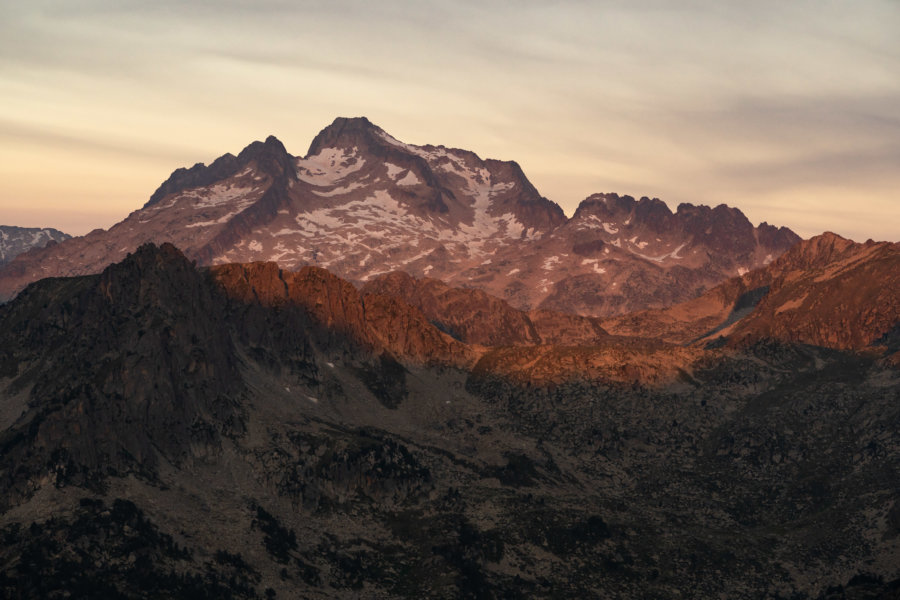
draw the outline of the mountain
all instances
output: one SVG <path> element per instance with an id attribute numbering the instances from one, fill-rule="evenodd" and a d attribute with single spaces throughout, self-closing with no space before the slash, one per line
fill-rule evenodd
<path id="1" fill-rule="evenodd" d="M 785 227 L 777 228 L 764 223 L 755 228 L 738 209 L 720 205 L 714 208 L 681 204 L 673 214 L 661 200 L 645 198 L 639 200 L 614 194 L 596 194 L 582 202 L 571 219 L 545 242 L 545 253 L 560 257 L 554 264 L 549 292 L 540 302 L 540 308 L 605 316 L 628 313 L 644 308 L 660 308 L 695 297 L 716 283 L 767 264 L 801 239 Z"/>
<path id="2" fill-rule="evenodd" d="M 275 137 L 251 144 L 236 156 L 227 153 L 210 164 L 176 170 L 153 194 L 147 204 L 107 231 L 98 230 L 57 247 L 29 254 L 0 270 L 0 296 L 8 298 L 39 277 L 96 273 L 146 242 L 173 243 L 201 265 L 273 260 L 288 271 L 316 265 L 359 284 L 392 270 L 444 281 L 453 286 L 481 289 L 520 310 L 546 309 L 592 316 L 620 314 L 641 308 L 660 307 L 691 298 L 724 279 L 767 263 L 800 239 L 792 231 L 763 224 L 755 228 L 737 208 L 680 206 L 674 215 L 662 201 L 608 194 L 589 197 L 568 220 L 559 206 L 540 195 L 516 163 L 481 158 L 469 151 L 435 146 L 417 146 L 400 142 L 364 118 L 338 118 L 315 137 L 305 157 L 293 157 Z"/>
<path id="3" fill-rule="evenodd" d="M 765 268 L 728 281 L 716 294 L 738 298 L 768 281 L 770 295 L 802 283 L 814 318 L 829 318 L 831 330 L 861 331 L 860 352 L 848 351 L 842 338 L 822 337 L 833 348 L 791 342 L 775 327 L 726 343 L 687 345 L 585 330 L 597 320 L 560 320 L 550 311 L 522 312 L 481 292 L 394 273 L 374 280 L 361 289 L 319 267 L 283 270 L 273 263 L 228 264 L 199 269 L 172 245 L 144 245 L 97 275 L 41 279 L 0 309 L 0 594 L 6 597 L 551 598 L 566 597 L 891 598 L 900 590 L 900 441 L 896 434 L 900 374 L 889 360 L 890 343 L 868 348 L 870 313 L 854 311 L 848 294 L 831 309 L 815 291 L 822 284 L 829 292 L 860 283 L 859 274 L 896 278 L 895 247 L 822 237 L 803 244 Z M 542 339 L 569 326 L 584 342 L 553 346 Z M 768 306 L 761 291 L 726 310 Z M 887 297 L 867 287 L 859 305 Z"/>
<path id="4" fill-rule="evenodd" d="M 52 243 L 59 243 L 72 237 L 53 228 L 28 228 L 0 225 L 0 266 L 12 261 L 15 257 L 34 248 L 42 248 Z"/>
<path id="5" fill-rule="evenodd" d="M 435 326 L 467 344 L 490 346 L 512 346 L 550 344 L 571 345 L 592 344 L 608 335 L 600 325 L 599 319 L 549 311 L 533 311 L 529 313 L 515 309 L 506 302 L 477 289 L 453 287 L 438 280 L 427 278 L 417 279 L 403 272 L 394 272 L 389 274 L 378 276 L 365 284 L 360 290 L 365 294 L 378 294 L 397 298 L 421 311 Z"/>
<path id="6" fill-rule="evenodd" d="M 899 351 L 900 301 L 896 292 L 900 285 L 900 244 L 885 242 L 856 243 L 832 233 L 826 233 L 801 242 L 766 267 L 722 283 L 694 300 L 661 310 L 643 312 L 603 321 L 603 326 L 612 332 L 624 335 L 643 335 L 657 337 L 673 343 L 718 343 L 745 344 L 765 339 L 808 344 L 844 350 L 862 351 L 879 347 Z"/>
<path id="7" fill-rule="evenodd" d="M 297 272 L 285 272 L 275 262 L 246 264 L 231 264 L 212 267 L 208 272 L 213 280 L 219 283 L 227 297 L 250 304 L 257 303 L 265 307 L 278 309 L 288 307 L 301 310 L 311 317 L 327 338 L 337 334 L 354 342 L 356 348 L 381 355 L 399 356 L 408 361 L 425 364 L 464 367 L 473 364 L 478 352 L 437 329 L 420 311 L 396 298 L 375 294 L 360 294 L 353 285 L 320 268 L 306 266 Z"/>

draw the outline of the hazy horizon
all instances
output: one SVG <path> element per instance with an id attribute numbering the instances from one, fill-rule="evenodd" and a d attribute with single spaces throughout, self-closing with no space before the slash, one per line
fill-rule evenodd
<path id="1" fill-rule="evenodd" d="M 898 241 L 900 170 L 900 3 L 872 0 L 853 4 L 696 2 L 525 2 L 514 7 L 498 2 L 364 4 L 350 1 L 323 6 L 291 2 L 157 3 L 47 0 L 0 8 L 0 222 L 8 225 L 54 227 L 75 235 L 112 225 L 140 207 L 173 170 L 213 159 L 275 134 L 293 155 L 303 155 L 316 133 L 339 116 L 365 116 L 403 142 L 466 148 L 482 157 L 517 161 L 536 188 L 570 215 L 581 200 L 597 191 L 658 198 L 674 209 L 681 203 L 735 206 L 753 222 L 787 226 L 806 238 L 829 229 L 848 238 Z"/>

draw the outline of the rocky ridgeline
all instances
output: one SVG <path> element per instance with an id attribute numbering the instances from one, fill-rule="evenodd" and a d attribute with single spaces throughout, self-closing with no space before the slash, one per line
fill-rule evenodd
<path id="1" fill-rule="evenodd" d="M 468 347 L 437 329 L 415 308 L 388 296 L 361 294 L 354 286 L 323 269 L 307 266 L 297 272 L 282 271 L 276 263 L 256 263 L 248 265 L 224 265 L 211 268 L 210 274 L 222 287 L 223 292 L 231 298 L 268 307 L 290 306 L 304 310 L 324 336 L 331 337 L 337 334 L 353 340 L 365 348 L 379 352 L 389 352 L 404 359 L 418 362 L 464 366 L 472 362 L 474 354 Z"/>
<path id="2" fill-rule="evenodd" d="M 641 312 L 603 321 L 603 327 L 616 334 L 653 336 L 674 343 L 745 344 L 764 339 L 774 339 L 847 350 L 896 353 L 895 335 L 900 307 L 895 291 L 900 273 L 900 244 L 884 242 L 855 243 L 829 232 L 798 244 L 770 265 L 719 285 L 694 300 L 662 310 Z"/>
<path id="3" fill-rule="evenodd" d="M 198 269 L 173 246 L 144 246 L 98 275 L 42 280 L 0 308 L 0 585 L 3 595 L 94 595 L 202 597 L 528 597 L 674 597 L 785 598 L 890 597 L 900 586 L 898 483 L 891 475 L 900 465 L 896 368 L 881 359 L 892 351 L 889 342 L 873 348 L 864 336 L 847 350 L 793 343 L 803 320 L 752 338 L 737 329 L 789 285 L 805 281 L 812 299 L 817 285 L 857 284 L 859 273 L 895 273 L 894 246 L 854 245 L 826 236 L 715 293 L 725 313 L 741 313 L 725 340 L 688 346 L 605 333 L 592 319 L 519 311 L 481 292 L 394 274 L 361 289 L 325 270 L 308 267 L 292 273 L 267 262 Z M 891 341 L 891 334 L 848 319 L 863 314 L 846 294 L 834 329 L 853 327 Z M 546 343 L 552 337 L 568 337 L 567 346 Z"/>
<path id="4" fill-rule="evenodd" d="M 201 265 L 271 261 L 292 272 L 306 266 L 322 267 L 358 285 L 392 271 L 443 281 L 451 286 L 479 289 L 522 311 L 547 310 L 587 316 L 616 315 L 646 308 L 660 308 L 692 298 L 725 279 L 767 264 L 800 239 L 790 230 L 762 224 L 755 228 L 739 210 L 722 205 L 713 208 L 683 204 L 673 214 L 661 200 L 599 193 L 584 200 L 569 220 L 558 205 L 540 195 L 515 162 L 483 159 L 468 150 L 402 143 L 364 118 L 339 118 L 317 135 L 304 158 L 292 156 L 274 136 L 249 145 L 236 156 L 227 153 L 208 166 L 200 164 L 173 172 L 144 205 L 107 231 L 98 230 L 55 247 L 34 251 L 0 269 L 0 298 L 9 298 L 36 278 L 97 273 L 146 242 L 174 244 Z"/>

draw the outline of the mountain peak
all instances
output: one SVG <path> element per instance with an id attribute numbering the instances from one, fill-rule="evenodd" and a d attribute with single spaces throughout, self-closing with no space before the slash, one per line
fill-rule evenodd
<path id="1" fill-rule="evenodd" d="M 606 222 L 628 225 L 632 223 L 644 223 L 653 230 L 662 232 L 672 227 L 673 215 L 667 204 L 657 198 L 642 197 L 638 200 L 629 195 L 621 196 L 615 193 L 600 193 L 591 196 L 581 202 L 573 215 L 573 219 L 596 217 Z"/>
<path id="2" fill-rule="evenodd" d="M 138 247 L 133 253 L 129 253 L 123 261 L 109 265 L 101 274 L 101 285 L 107 298 L 111 300 L 125 289 L 140 289 L 143 294 L 154 287 L 158 287 L 160 278 L 166 279 L 168 285 L 178 286 L 182 284 L 185 274 L 193 274 L 194 267 L 184 254 L 171 243 L 156 244 L 148 242 Z M 144 282 L 139 286 L 133 286 L 135 281 Z"/>
<path id="3" fill-rule="evenodd" d="M 252 158 L 256 158 L 260 153 L 267 152 L 280 153 L 287 154 L 287 151 L 282 142 L 273 135 L 268 135 L 264 142 L 256 141 L 252 142 L 245 147 L 238 156 L 238 160 L 246 160 Z"/>
<path id="4" fill-rule="evenodd" d="M 361 116 L 359 117 L 336 117 L 332 124 L 328 127 L 334 127 L 347 130 L 361 130 L 380 129 L 375 125 L 365 116 Z"/>
<path id="5" fill-rule="evenodd" d="M 234 175 L 251 162 L 255 161 L 259 169 L 274 177 L 286 176 L 294 178 L 293 159 L 284 146 L 275 136 L 269 135 L 264 142 L 255 141 L 246 146 L 236 158 L 231 152 L 221 156 L 208 166 L 203 163 L 197 163 L 189 168 L 180 168 L 173 171 L 169 178 L 159 186 L 144 206 L 146 208 L 155 204 L 167 196 L 194 187 L 207 186 Z"/>
<path id="6" fill-rule="evenodd" d="M 258 167 L 265 172 L 275 177 L 285 176 L 294 177 L 293 157 L 288 153 L 282 142 L 273 135 L 269 135 L 264 142 L 255 141 L 243 149 L 236 159 L 240 169 L 255 160 Z"/>
<path id="7" fill-rule="evenodd" d="M 39 248 L 58 243 L 70 238 L 71 236 L 53 228 L 28 228 L 13 226 L 0 225 L 0 266 L 12 261 L 17 256 L 32 249 Z"/>
<path id="8" fill-rule="evenodd" d="M 594 215 L 614 219 L 618 217 L 626 217 L 634 211 L 639 215 L 650 214 L 658 214 L 664 217 L 671 217 L 672 213 L 665 203 L 657 198 L 649 198 L 645 196 L 637 200 L 633 196 L 614 193 L 598 193 L 590 196 L 581 202 L 573 215 L 573 219 L 581 216 Z"/>
<path id="9" fill-rule="evenodd" d="M 832 232 L 826 232 L 800 242 L 791 247 L 787 252 L 778 259 L 779 264 L 786 265 L 799 269 L 815 269 L 834 262 L 844 255 L 851 253 L 861 247 L 862 245 L 842 237 Z"/>
<path id="10" fill-rule="evenodd" d="M 313 140 L 307 153 L 307 157 L 313 156 L 320 153 L 324 148 L 335 147 L 349 148 L 354 146 L 369 147 L 373 145 L 380 145 L 384 143 L 384 131 L 365 117 L 338 117 L 328 126 L 323 129 Z"/>

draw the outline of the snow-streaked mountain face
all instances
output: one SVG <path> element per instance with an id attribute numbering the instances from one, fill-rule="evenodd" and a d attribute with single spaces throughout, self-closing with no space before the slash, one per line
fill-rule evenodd
<path id="1" fill-rule="evenodd" d="M 584 201 L 570 220 L 556 204 L 540 196 L 516 163 L 483 159 L 466 150 L 404 144 L 363 118 L 338 119 L 315 138 L 304 158 L 292 157 L 275 137 L 250 145 L 236 157 L 227 153 L 213 163 L 175 171 L 143 207 L 107 231 L 96 231 L 0 271 L 0 296 L 8 296 L 29 282 L 48 275 L 70 275 L 97 272 L 147 241 L 173 243 L 202 265 L 273 260 L 288 271 L 315 264 L 358 283 L 397 269 L 418 277 L 441 279 L 453 285 L 480 288 L 522 309 L 546 308 L 592 315 L 618 314 L 639 308 L 660 307 L 695 296 L 723 279 L 766 264 L 800 239 L 790 231 L 762 225 L 755 229 L 737 209 L 683 206 L 673 215 L 662 201 L 605 195 L 593 196 Z"/>
<path id="2" fill-rule="evenodd" d="M 333 125 L 338 135 L 327 129 L 314 142 L 307 157 L 294 160 L 296 177 L 288 182 L 285 201 L 270 219 L 265 229 L 258 230 L 219 254 L 208 256 L 211 263 L 251 260 L 274 260 L 289 270 L 312 263 L 329 269 L 351 279 L 364 280 L 382 272 L 405 270 L 420 274 L 435 270 L 443 274 L 477 264 L 514 242 L 539 240 L 565 220 L 560 208 L 539 196 L 515 164 L 482 160 L 471 152 L 435 147 L 418 147 L 400 143 L 367 122 L 351 121 Z"/>
<path id="3" fill-rule="evenodd" d="M 34 248 L 42 248 L 52 241 L 61 242 L 72 237 L 54 228 L 28 228 L 0 225 L 0 265 L 8 263 L 17 256 Z"/>
<path id="4" fill-rule="evenodd" d="M 738 209 L 721 205 L 714 208 L 681 204 L 674 214 L 661 200 L 608 194 L 596 194 L 583 201 L 571 219 L 542 241 L 543 253 L 529 265 L 532 276 L 532 285 L 524 288 L 526 293 L 535 288 L 540 292 L 538 307 L 590 315 L 617 315 L 641 309 L 667 306 L 695 297 L 718 282 L 766 265 L 801 239 L 787 228 L 776 228 L 764 223 L 755 228 Z"/>

